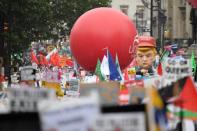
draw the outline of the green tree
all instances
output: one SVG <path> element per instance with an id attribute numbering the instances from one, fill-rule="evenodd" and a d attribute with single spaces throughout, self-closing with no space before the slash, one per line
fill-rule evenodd
<path id="1" fill-rule="evenodd" d="M 32 41 L 40 40 L 44 39 L 57 38 L 58 34 L 60 33 L 64 35 L 66 34 L 68 35 L 74 23 L 78 17 L 88 10 L 97 7 L 106 6 L 110 6 L 110 0 L 82 0 L 84 1 L 78 0 L 0 0 L 0 13 L 4 15 L 4 20 L 9 22 L 9 32 L 4 33 L 5 38 L 10 40 L 12 44 L 23 45 L 24 48 Z"/>
<path id="2" fill-rule="evenodd" d="M 4 61 L 6 69 L 5 70 L 7 73 L 9 80 L 9 84 L 11 80 L 10 75 L 10 66 L 11 62 L 19 62 L 18 57 L 23 51 L 29 47 L 31 41 L 35 41 L 49 39 L 56 39 L 60 33 L 64 35 L 68 35 L 74 23 L 78 17 L 88 10 L 98 7 L 109 6 L 112 0 L 0 0 L 0 43 L 1 51 L 4 56 Z M 9 23 L 5 25 L 9 28 L 3 31 L 4 23 Z"/>
<path id="3" fill-rule="evenodd" d="M 12 49 L 11 52 L 7 52 L 6 54 L 14 53 L 18 53 L 29 47 L 31 41 L 35 41 L 49 39 L 57 39 L 59 34 L 65 35 L 69 35 L 71 29 L 74 23 L 80 15 L 89 10 L 93 8 L 100 7 L 105 7 L 110 5 L 111 0 L 0 0 L 0 15 L 3 16 L 3 21 L 8 23 L 8 30 L 0 34 L 4 41 L 9 44 L 11 43 L 11 47 L 7 47 Z"/>

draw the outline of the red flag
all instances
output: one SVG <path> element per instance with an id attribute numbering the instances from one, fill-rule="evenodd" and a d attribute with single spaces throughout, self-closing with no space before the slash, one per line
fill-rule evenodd
<path id="1" fill-rule="evenodd" d="M 58 53 L 55 53 L 55 66 L 60 66 L 59 61 L 60 61 L 60 57 Z"/>
<path id="2" fill-rule="evenodd" d="M 60 66 L 59 63 L 59 55 L 56 51 L 56 53 L 53 53 L 50 58 L 50 64 L 54 66 Z"/>
<path id="3" fill-rule="evenodd" d="M 31 55 L 31 61 L 37 63 L 35 64 L 39 64 L 38 60 L 36 56 L 32 50 Z"/>
<path id="4" fill-rule="evenodd" d="M 72 67 L 74 66 L 74 64 L 72 60 L 71 59 L 67 59 L 66 61 L 66 65 Z"/>
<path id="5" fill-rule="evenodd" d="M 179 102 L 175 103 L 175 105 L 180 107 L 189 111 L 196 112 L 197 112 L 197 91 L 194 83 L 191 77 L 188 77 L 182 91 L 181 92 L 179 96 L 179 99 L 183 101 L 181 102 Z"/>
<path id="6" fill-rule="evenodd" d="M 50 56 L 49 63 L 49 64 L 54 65 L 54 53 Z"/>
<path id="7" fill-rule="evenodd" d="M 160 63 L 157 68 L 157 71 L 158 75 L 162 76 L 163 75 L 162 64 Z"/>

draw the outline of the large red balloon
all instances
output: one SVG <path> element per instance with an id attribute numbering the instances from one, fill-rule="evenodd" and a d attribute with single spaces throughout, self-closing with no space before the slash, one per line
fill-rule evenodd
<path id="1" fill-rule="evenodd" d="M 190 5 L 194 8 L 197 8 L 197 0 L 187 0 L 189 4 L 192 4 Z"/>
<path id="2" fill-rule="evenodd" d="M 74 57 L 78 64 L 82 66 L 85 69 L 89 71 L 94 71 L 95 69 L 98 58 L 102 61 L 104 54 L 106 54 L 106 47 L 110 52 L 114 60 L 115 60 L 116 53 L 118 56 L 121 69 L 123 69 L 129 65 L 132 59 L 132 57 L 130 53 L 129 52 L 129 48 L 133 46 L 132 45 L 134 38 L 137 34 L 135 26 L 128 16 L 127 16 L 118 10 L 110 8 L 104 7 L 100 8 L 96 8 L 89 11 L 88 11 L 78 18 L 78 19 L 75 23 L 71 31 L 70 38 L 70 43 L 71 51 Z"/>
<path id="3" fill-rule="evenodd" d="M 197 0 L 192 0 L 191 3 L 193 8 L 197 8 Z"/>

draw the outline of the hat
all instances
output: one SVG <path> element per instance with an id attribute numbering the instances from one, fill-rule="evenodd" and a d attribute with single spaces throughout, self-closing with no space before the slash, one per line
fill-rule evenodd
<path id="1" fill-rule="evenodd" d="M 143 46 L 150 47 L 156 47 L 156 40 L 151 36 L 138 36 L 137 39 L 137 44 L 138 42 L 137 46 L 140 47 L 145 47 Z"/>

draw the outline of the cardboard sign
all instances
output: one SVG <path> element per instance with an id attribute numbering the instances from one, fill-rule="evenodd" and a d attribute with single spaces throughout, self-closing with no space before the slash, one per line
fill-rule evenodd
<path id="1" fill-rule="evenodd" d="M 35 80 L 35 69 L 31 66 L 25 66 L 20 69 L 21 73 L 21 80 L 24 81 Z"/>
<path id="2" fill-rule="evenodd" d="M 91 130 L 96 131 L 147 131 L 146 118 L 146 116 L 145 105 L 129 105 L 127 106 L 111 106 L 102 108 L 102 110 L 103 114 L 102 114 L 97 118 L 95 123 L 91 125 Z"/>
<path id="3" fill-rule="evenodd" d="M 11 111 L 26 112 L 33 112 L 37 111 L 37 105 L 39 101 L 47 99 L 55 99 L 55 92 L 53 90 L 49 90 L 44 88 L 10 88 L 8 91 L 9 107 Z"/>
<path id="4" fill-rule="evenodd" d="M 101 115 L 103 116 L 98 119 L 97 118 L 95 125 L 94 123 L 93 127 L 92 127 L 94 131 L 114 131 L 118 130 L 123 131 L 146 131 L 145 122 L 145 114 L 143 113 L 115 113 L 113 114 Z"/>
<path id="5" fill-rule="evenodd" d="M 164 63 L 164 71 L 163 75 L 164 77 L 165 83 L 170 84 L 170 83 L 175 81 L 179 79 L 187 76 L 191 76 L 192 75 L 192 71 L 190 63 L 190 61 L 186 59 L 179 59 L 171 58 L 167 58 Z"/>
<path id="6" fill-rule="evenodd" d="M 102 82 L 96 83 L 80 84 L 80 96 L 85 96 L 90 94 L 92 92 L 90 91 L 95 91 L 99 93 L 100 99 L 101 104 L 104 105 L 111 105 L 118 104 L 119 100 L 118 98 L 119 94 L 120 83 L 118 82 L 113 81 L 113 82 L 111 81 L 109 82 Z"/>
<path id="7" fill-rule="evenodd" d="M 132 104 L 138 104 L 142 103 L 142 100 L 146 97 L 146 93 L 145 88 L 144 88 L 132 87 L 134 88 L 129 88 L 129 95 L 130 95 L 129 99 L 129 103 Z"/>
<path id="8" fill-rule="evenodd" d="M 58 75 L 58 71 L 54 71 L 49 70 L 42 72 L 42 81 L 53 82 L 60 82 Z"/>
<path id="9" fill-rule="evenodd" d="M 39 104 L 40 110 L 40 116 L 42 124 L 42 129 L 46 131 L 53 131 L 51 130 L 60 131 L 87 131 L 90 124 L 95 118 L 98 115 L 99 111 L 98 101 L 97 97 L 96 99 L 92 97 L 86 97 L 88 98 L 74 99 L 71 101 L 62 102 L 56 101 L 44 101 Z"/>
<path id="10" fill-rule="evenodd" d="M 19 82 L 19 78 L 20 76 L 16 73 L 12 75 L 11 76 L 11 82 L 14 83 L 18 83 Z"/>
<path id="11" fill-rule="evenodd" d="M 66 88 L 66 95 L 69 96 L 78 96 L 79 94 L 79 88 L 80 88 L 79 84 L 79 80 L 77 79 L 72 79 L 66 82 L 67 85 Z"/>

